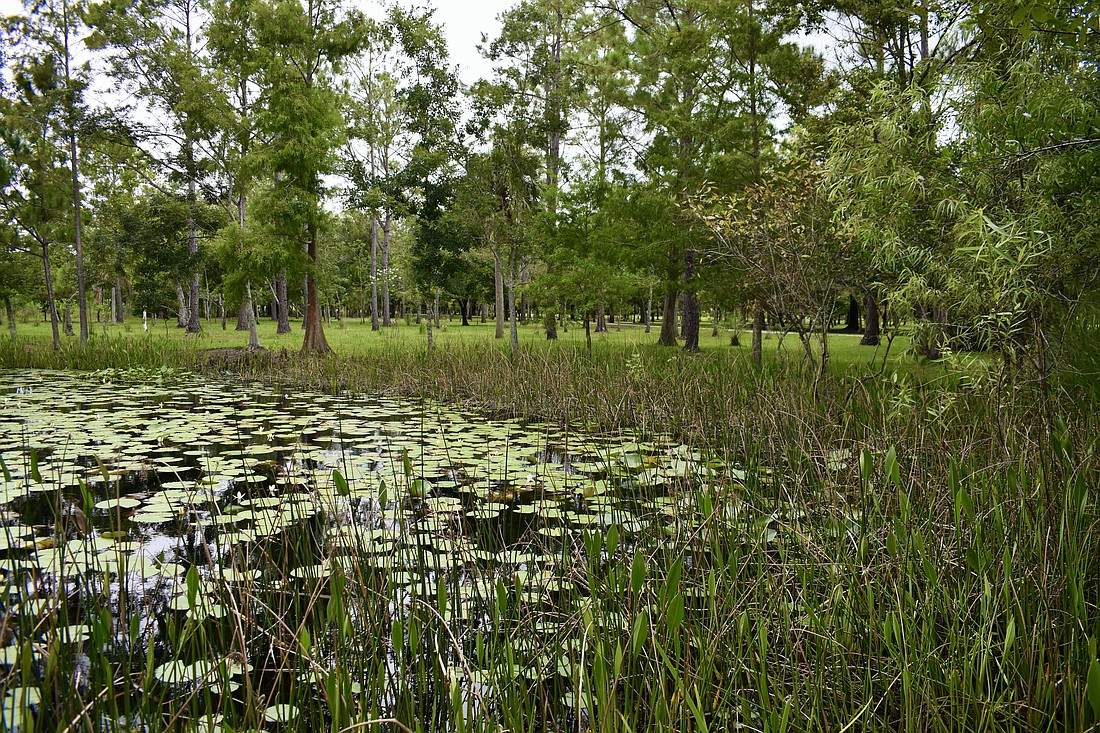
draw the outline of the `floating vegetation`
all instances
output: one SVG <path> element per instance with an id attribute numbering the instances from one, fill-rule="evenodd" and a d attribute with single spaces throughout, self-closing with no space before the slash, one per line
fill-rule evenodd
<path id="1" fill-rule="evenodd" d="M 979 478 L 951 468 L 944 502 L 917 483 L 896 453 L 820 445 L 810 475 L 782 465 L 769 468 L 651 434 L 598 434 L 517 420 L 493 420 L 438 404 L 296 392 L 253 384 L 211 381 L 180 373 L 137 374 L 0 371 L 0 730 L 357 730 L 420 731 L 579 730 L 896 730 L 903 721 L 939 719 L 941 728 L 1024 729 L 1051 718 L 1070 730 L 1100 717 L 1100 668 L 1093 641 L 1042 642 L 1029 614 L 1052 603 L 1047 582 L 1071 589 L 1056 602 L 1077 629 L 1095 628 L 1097 523 L 1083 468 L 1065 472 L 1064 502 L 1031 506 L 1018 498 L 1039 479 L 1024 468 Z M 1044 577 L 1019 570 L 1045 556 L 1040 534 L 1022 531 L 1048 521 L 1063 529 L 1062 554 Z M 1044 670 L 1078 669 L 1073 680 L 1037 670 L 1022 683 L 1020 671 L 1035 658 Z M 1065 648 L 1060 665 L 1041 656 L 1048 648 Z M 1046 624 L 1042 635 L 1070 628 Z"/>
<path id="2" fill-rule="evenodd" d="M 36 660 L 49 645 L 39 615 L 59 612 L 95 623 L 102 603 L 116 614 L 107 623 L 104 655 L 115 667 L 144 648 L 149 667 L 144 676 L 165 688 L 208 687 L 219 680 L 213 648 L 196 655 L 181 648 L 181 638 L 200 633 L 197 624 L 218 624 L 258 599 L 285 604 L 258 611 L 274 629 L 251 626 L 249 635 L 231 640 L 227 651 L 249 660 L 307 628 L 290 625 L 290 608 L 321 593 L 332 615 L 331 583 L 354 584 L 399 624 L 427 598 L 448 622 L 480 626 L 492 607 L 503 612 L 512 597 L 549 619 L 556 615 L 554 598 L 575 589 L 573 548 L 581 546 L 582 533 L 614 531 L 625 539 L 648 530 L 661 537 L 675 520 L 675 499 L 662 507 L 636 498 L 639 486 L 667 493 L 696 487 L 685 478 L 696 476 L 727 486 L 726 476 L 699 456 L 656 435 L 641 443 L 610 435 L 596 436 L 514 420 L 492 421 L 441 406 L 388 400 L 358 400 L 315 393 L 281 394 L 266 387 L 201 381 L 183 374 L 172 380 L 38 371 L 4 373 L 0 423 L 4 518 L 0 541 L 12 623 L 32 634 L 13 634 L 0 652 L 0 663 L 16 666 L 20 644 L 31 643 Z M 89 625 L 48 626 L 56 643 L 81 645 L 91 634 Z M 288 723 L 299 714 L 295 705 L 273 703 L 262 711 L 266 723 Z M 532 679 L 542 678 L 546 661 L 536 656 L 514 672 Z M 350 626 L 370 621 L 376 612 L 362 607 L 342 621 Z M 391 665 L 403 661 L 401 648 L 385 651 Z M 561 622 L 539 621 L 539 628 L 556 632 Z M 266 670 L 283 685 L 286 669 Z M 117 628 L 130 617 L 134 633 Z M 308 674 L 295 684 L 318 685 Z"/>

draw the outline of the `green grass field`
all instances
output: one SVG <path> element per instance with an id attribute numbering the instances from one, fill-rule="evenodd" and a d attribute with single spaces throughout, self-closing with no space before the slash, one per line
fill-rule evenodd
<path id="1" fill-rule="evenodd" d="M 426 326 L 395 319 L 395 325 L 373 332 L 368 321 L 349 319 L 324 324 L 326 339 L 338 356 L 352 358 L 398 347 L 414 351 L 427 349 Z M 248 333 L 233 330 L 235 324 L 231 319 L 224 331 L 219 320 L 204 321 L 202 334 L 188 334 L 170 321 L 149 322 L 149 330 L 144 332 L 140 318 L 131 318 L 120 325 L 91 324 L 92 339 L 147 339 L 151 344 L 163 340 L 202 349 L 247 347 Z M 909 339 L 904 333 L 896 337 L 887 355 L 886 338 L 880 347 L 861 346 L 859 334 L 831 333 L 829 337 L 830 371 L 840 374 L 880 369 L 883 357 L 888 357 L 890 368 L 906 370 L 918 368 L 922 361 L 909 354 Z M 607 353 L 630 352 L 679 353 L 656 346 L 660 325 L 658 321 L 648 334 L 643 326 L 628 324 L 609 324 L 609 331 L 592 334 L 593 348 Z M 494 323 L 475 322 L 465 327 L 456 319 L 440 321 L 442 328 L 434 330 L 435 346 L 440 349 L 494 344 L 505 353 L 509 348 L 507 324 L 504 339 L 494 340 Z M 540 323 L 519 324 L 518 333 L 522 347 L 529 349 L 584 350 L 586 345 L 583 324 L 574 322 L 559 328 L 557 341 L 548 341 Z M 731 345 L 732 330 L 722 325 L 714 336 L 712 324 L 704 322 L 701 330 L 700 345 L 704 358 L 748 358 L 751 335 L 748 331 L 739 331 L 739 346 Z M 782 338 L 778 332 L 766 332 L 764 336 L 764 358 L 771 362 L 803 363 L 805 355 L 797 334 L 791 332 Z M 258 325 L 261 345 L 272 351 L 298 351 L 302 341 L 301 322 L 294 322 L 290 334 L 277 334 L 275 322 L 264 318 Z M 18 323 L 19 340 L 49 345 L 51 327 L 46 322 Z M 62 336 L 63 344 L 70 348 L 78 342 L 76 336 Z M 813 339 L 814 350 L 819 350 L 819 337 Z"/>

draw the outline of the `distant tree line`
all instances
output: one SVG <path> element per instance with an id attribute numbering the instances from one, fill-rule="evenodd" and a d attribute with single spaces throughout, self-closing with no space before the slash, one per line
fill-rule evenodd
<path id="1" fill-rule="evenodd" d="M 1100 221 L 1100 32 L 1089 3 L 929 0 L 907 3 L 762 0 L 522 0 L 502 15 L 502 31 L 480 48 L 495 72 L 467 88 L 460 81 L 432 12 L 394 5 L 373 19 L 339 0 L 155 0 L 144 3 L 45 0 L 4 21 L 0 91 L 0 313 L 15 336 L 17 308 L 34 308 L 52 323 L 54 340 L 146 312 L 193 332 L 230 321 L 259 348 L 256 317 L 272 317 L 283 333 L 302 323 L 304 352 L 326 352 L 325 321 L 358 317 L 383 330 L 402 315 L 424 314 L 429 347 L 441 308 L 453 308 L 463 321 L 495 319 L 496 335 L 518 349 L 517 322 L 538 318 L 550 339 L 572 319 L 591 332 L 624 317 L 654 330 L 657 344 L 697 351 L 702 317 L 752 332 L 751 354 L 759 361 L 766 328 L 797 334 L 809 359 L 825 370 L 830 329 L 862 332 L 862 343 L 877 346 L 888 323 L 907 322 L 917 349 L 932 358 L 959 348 L 996 351 L 1008 363 L 1042 363 L 1074 319 L 1094 319 Z"/>

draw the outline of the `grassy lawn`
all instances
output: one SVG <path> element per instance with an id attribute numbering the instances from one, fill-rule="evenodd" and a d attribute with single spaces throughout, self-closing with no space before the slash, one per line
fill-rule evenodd
<path id="1" fill-rule="evenodd" d="M 345 322 L 333 321 L 324 326 L 326 338 L 338 356 L 352 358 L 398 349 L 413 351 L 426 350 L 427 338 L 425 325 L 395 320 L 395 325 L 373 332 L 369 323 L 349 318 Z M 231 319 L 223 331 L 219 320 L 204 321 L 202 334 L 188 334 L 169 321 L 150 322 L 148 333 L 143 331 L 140 318 L 131 318 L 121 325 L 92 324 L 91 334 L 94 339 L 146 339 L 151 343 L 166 340 L 204 350 L 247 346 L 247 332 L 237 332 Z M 832 333 L 829 337 L 830 371 L 836 374 L 859 373 L 880 368 L 883 357 L 888 358 L 890 370 L 909 370 L 920 367 L 921 361 L 909 353 L 909 338 L 903 333 L 896 338 L 887 355 L 886 341 L 879 347 L 860 346 L 860 334 Z M 608 332 L 592 333 L 593 348 L 607 355 L 636 353 L 673 354 L 678 352 L 656 346 L 660 325 L 658 321 L 648 334 L 642 326 L 627 324 L 609 324 Z M 464 327 L 457 318 L 451 321 L 443 320 L 434 335 L 436 347 L 443 350 L 461 347 L 494 347 L 506 352 L 509 347 L 507 324 L 504 339 L 494 340 L 494 322 L 476 322 Z M 566 329 L 558 327 L 558 341 L 547 341 L 541 323 L 519 324 L 518 335 L 522 347 L 535 350 L 578 351 L 586 349 L 583 323 L 569 323 Z M 700 341 L 703 358 L 748 360 L 751 336 L 749 331 L 739 331 L 739 346 L 731 345 L 732 330 L 722 326 L 714 336 L 711 324 L 703 323 Z M 804 351 L 796 334 L 790 333 L 781 339 L 778 332 L 766 332 L 764 336 L 764 357 L 767 361 L 800 364 L 805 360 Z M 275 322 L 263 318 L 258 325 L 261 344 L 271 351 L 298 351 L 302 341 L 301 323 L 294 322 L 290 334 L 277 334 Z M 18 339 L 48 345 L 50 338 L 50 325 L 44 322 L 18 323 Z M 76 346 L 77 338 L 62 336 L 63 344 Z M 814 350 L 819 349 L 820 338 L 813 338 Z"/>

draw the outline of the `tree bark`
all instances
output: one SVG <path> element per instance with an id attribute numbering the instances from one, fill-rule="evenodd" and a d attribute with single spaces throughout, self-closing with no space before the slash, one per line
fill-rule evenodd
<path id="1" fill-rule="evenodd" d="M 116 276 L 115 284 L 112 289 L 112 295 L 115 311 L 115 323 L 123 323 L 125 319 L 123 304 L 121 280 Z"/>
<path id="2" fill-rule="evenodd" d="M 434 346 L 434 337 L 433 324 L 434 320 L 432 311 L 433 303 L 438 302 L 430 296 L 426 298 L 426 307 L 428 311 L 426 315 L 427 341 L 427 345 L 428 351 L 432 351 Z"/>
<path id="3" fill-rule="evenodd" d="M 516 249 L 514 245 L 510 247 L 509 266 L 509 275 L 508 290 L 510 317 L 510 339 L 511 353 L 514 357 L 519 351 L 518 338 L 517 319 L 515 290 L 516 270 Z"/>
<path id="4" fill-rule="evenodd" d="M 391 213 L 387 212 L 383 224 L 383 232 L 381 256 L 382 262 L 383 279 L 382 288 L 382 326 L 387 327 L 391 326 L 391 298 L 389 286 L 389 251 L 392 223 Z"/>
<path id="5" fill-rule="evenodd" d="M 752 362 L 758 365 L 762 363 L 762 338 L 764 326 L 764 311 L 762 305 L 758 303 L 755 306 L 752 332 L 751 349 L 751 356 Z"/>
<path id="6" fill-rule="evenodd" d="M 186 329 L 189 322 L 189 311 L 187 303 L 187 299 L 181 284 L 177 280 L 176 285 L 176 293 L 178 305 L 177 327 Z"/>
<path id="7" fill-rule="evenodd" d="M 87 344 L 89 333 L 82 234 L 82 201 L 77 143 L 74 98 L 68 97 L 68 115 L 70 164 L 73 195 L 72 201 L 74 220 L 75 269 L 80 329 L 80 343 L 82 347 Z M 67 1 L 63 5 L 64 44 L 64 64 L 66 87 L 71 86 L 69 5 Z"/>
<path id="8" fill-rule="evenodd" d="M 277 334 L 286 334 L 291 333 L 291 327 L 289 321 L 289 306 L 286 268 L 283 268 L 279 272 L 276 281 L 277 319 L 278 317 Z"/>
<path id="9" fill-rule="evenodd" d="M 194 260 L 198 254 L 198 238 L 197 227 L 194 214 L 194 210 L 197 204 L 197 184 L 192 174 L 188 184 L 188 199 L 189 203 L 188 224 L 188 248 L 189 254 Z M 197 333 L 202 331 L 199 314 L 199 272 L 196 268 L 191 277 L 188 310 L 188 319 L 185 327 L 189 333 Z M 194 153 L 189 153 L 189 158 Z"/>
<path id="10" fill-rule="evenodd" d="M 850 333 L 857 333 L 861 330 L 860 325 L 860 308 L 858 300 L 850 292 L 848 310 L 846 316 L 845 332 Z"/>
<path id="11" fill-rule="evenodd" d="M 308 272 L 303 278 L 302 282 L 303 288 L 303 317 L 301 327 L 304 331 L 306 328 L 306 323 L 308 316 L 308 305 L 310 298 L 310 278 Z M 309 248 L 308 240 L 303 246 L 303 250 L 308 256 Z"/>
<path id="12" fill-rule="evenodd" d="M 692 288 L 692 284 L 695 276 L 695 251 L 690 248 L 685 252 L 684 265 L 684 280 L 685 284 L 683 326 L 685 343 L 683 349 L 688 352 L 696 352 L 700 350 L 699 343 L 700 317 L 697 296 Z"/>
<path id="13" fill-rule="evenodd" d="M 47 305 L 51 321 L 53 343 L 53 347 L 56 351 L 60 349 L 60 343 L 59 322 L 56 304 L 55 300 L 51 266 L 49 255 L 49 245 L 43 241 L 42 246 L 42 254 L 47 301 Z"/>
<path id="14" fill-rule="evenodd" d="M 659 346 L 674 346 L 678 345 L 676 315 L 678 294 L 676 288 L 667 285 L 664 298 L 661 329 L 658 342 Z"/>
<path id="15" fill-rule="evenodd" d="M 307 295 L 306 300 L 305 331 L 301 353 L 306 354 L 314 353 L 319 354 L 329 353 L 331 349 L 325 337 L 321 320 L 320 305 L 316 277 L 316 269 L 318 262 L 318 234 L 316 224 L 311 224 L 309 228 L 309 238 L 307 248 L 307 252 L 309 260 L 306 277 L 306 283 Z"/>
<path id="16" fill-rule="evenodd" d="M 499 254 L 494 253 L 494 272 L 496 325 L 495 338 L 501 340 L 504 336 L 504 320 L 505 316 L 504 297 L 504 282 L 502 265 Z"/>
<path id="17" fill-rule="evenodd" d="M 249 298 L 243 298 L 238 310 L 237 319 L 235 330 L 241 332 L 249 330 L 249 325 L 250 321 L 249 312 L 251 309 L 249 305 Z"/>
<path id="18" fill-rule="evenodd" d="M 651 332 L 651 324 L 653 305 L 653 287 L 651 283 L 648 290 L 648 296 L 646 304 L 646 308 L 644 317 L 645 331 L 647 334 Z"/>
<path id="19" fill-rule="evenodd" d="M 604 302 L 603 304 L 602 300 L 597 303 L 596 310 L 596 323 L 595 332 L 600 333 L 607 332 L 607 326 Z"/>
<path id="20" fill-rule="evenodd" d="M 8 329 L 12 340 L 15 340 L 17 336 L 17 330 L 16 319 L 13 305 L 9 296 L 5 295 L 3 299 L 4 301 L 6 315 L 8 323 Z"/>
<path id="21" fill-rule="evenodd" d="M 371 256 L 370 260 L 371 274 L 371 330 L 376 331 L 380 330 L 379 308 L 378 271 L 379 220 L 375 217 L 372 217 L 371 224 Z"/>
<path id="22" fill-rule="evenodd" d="M 864 334 L 860 342 L 861 345 L 870 346 L 878 346 L 881 340 L 880 335 L 880 321 L 878 303 L 874 294 L 869 291 L 865 294 L 865 323 Z"/>

